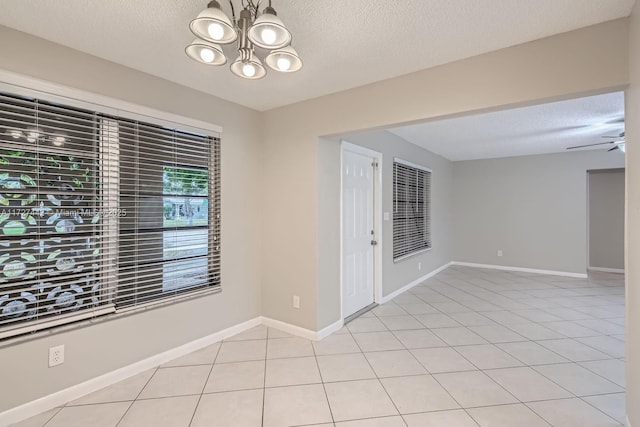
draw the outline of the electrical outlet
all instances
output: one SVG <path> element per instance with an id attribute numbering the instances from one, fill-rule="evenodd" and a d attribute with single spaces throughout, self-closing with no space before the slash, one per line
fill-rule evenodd
<path id="1" fill-rule="evenodd" d="M 504 256 L 503 255 L 503 251 L 502 250 L 498 250 L 497 252 L 497 256 L 500 257 Z"/>
<path id="2" fill-rule="evenodd" d="M 59 346 L 49 348 L 49 367 L 52 367 L 60 365 L 64 363 L 65 349 L 64 344 Z"/>
<path id="3" fill-rule="evenodd" d="M 293 308 L 298 309 L 300 308 L 300 297 L 296 295 L 294 295 L 293 298 Z"/>

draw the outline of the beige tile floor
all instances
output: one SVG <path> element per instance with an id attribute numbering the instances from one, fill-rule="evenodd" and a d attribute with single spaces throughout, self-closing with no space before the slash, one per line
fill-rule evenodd
<path id="1" fill-rule="evenodd" d="M 538 427 L 598 427 L 622 425 L 625 415 L 624 291 L 622 275 L 600 274 L 588 280 L 457 267 L 453 267 L 350 323 L 347 327 L 317 343 L 261 326 L 146 372 L 18 424 L 22 427 L 176 426 L 273 427 L 295 426 L 340 427 Z"/>

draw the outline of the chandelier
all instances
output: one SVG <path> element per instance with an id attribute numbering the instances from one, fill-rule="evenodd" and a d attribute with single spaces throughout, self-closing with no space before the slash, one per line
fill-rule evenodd
<path id="1" fill-rule="evenodd" d="M 278 17 L 269 0 L 269 5 L 259 14 L 260 0 L 241 0 L 243 8 L 237 21 L 233 1 L 229 0 L 232 14 L 231 20 L 222 10 L 218 0 L 211 0 L 206 7 L 189 25 L 191 32 L 197 37 L 185 50 L 186 54 L 194 60 L 205 65 L 220 66 L 227 63 L 227 59 L 220 45 L 226 45 L 237 42 L 238 57 L 231 65 L 230 69 L 237 76 L 247 79 L 259 79 L 265 77 L 267 70 L 256 53 L 255 46 L 268 52 L 264 60 L 269 68 L 279 72 L 290 73 L 302 69 L 302 62 L 296 51 L 291 45 L 292 35 Z"/>

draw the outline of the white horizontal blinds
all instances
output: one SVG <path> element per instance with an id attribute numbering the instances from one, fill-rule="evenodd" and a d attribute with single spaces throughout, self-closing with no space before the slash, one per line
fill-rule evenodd
<path id="1" fill-rule="evenodd" d="M 430 210 L 431 172 L 422 168 L 412 166 L 405 163 L 396 161 L 393 166 L 393 201 L 394 205 L 393 228 L 393 258 L 397 260 L 419 251 L 431 248 L 431 223 Z"/>
<path id="2" fill-rule="evenodd" d="M 219 140 L 206 136 L 183 132 L 140 122 L 118 119 L 119 161 L 119 191 L 118 278 L 119 282 L 115 306 L 122 308 L 180 296 L 186 291 L 220 286 L 220 217 Z"/>
<path id="3" fill-rule="evenodd" d="M 220 140 L 205 136 L 0 92 L 0 339 L 96 316 L 148 302 L 173 300 L 190 291 L 220 287 Z"/>
<path id="4" fill-rule="evenodd" d="M 113 309 L 103 287 L 103 271 L 100 267 L 103 254 L 102 224 L 101 173 L 98 157 L 99 146 L 98 117 L 94 112 L 71 108 L 27 98 L 0 93 L 0 338 L 96 315 Z"/>

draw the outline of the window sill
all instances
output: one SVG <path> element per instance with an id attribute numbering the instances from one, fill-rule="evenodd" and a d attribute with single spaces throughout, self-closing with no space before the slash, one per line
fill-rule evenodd
<path id="1" fill-rule="evenodd" d="M 393 260 L 394 264 L 397 263 L 401 262 L 414 257 L 428 252 L 432 250 L 432 247 L 423 249 L 420 250 L 403 256 L 395 259 Z"/>

